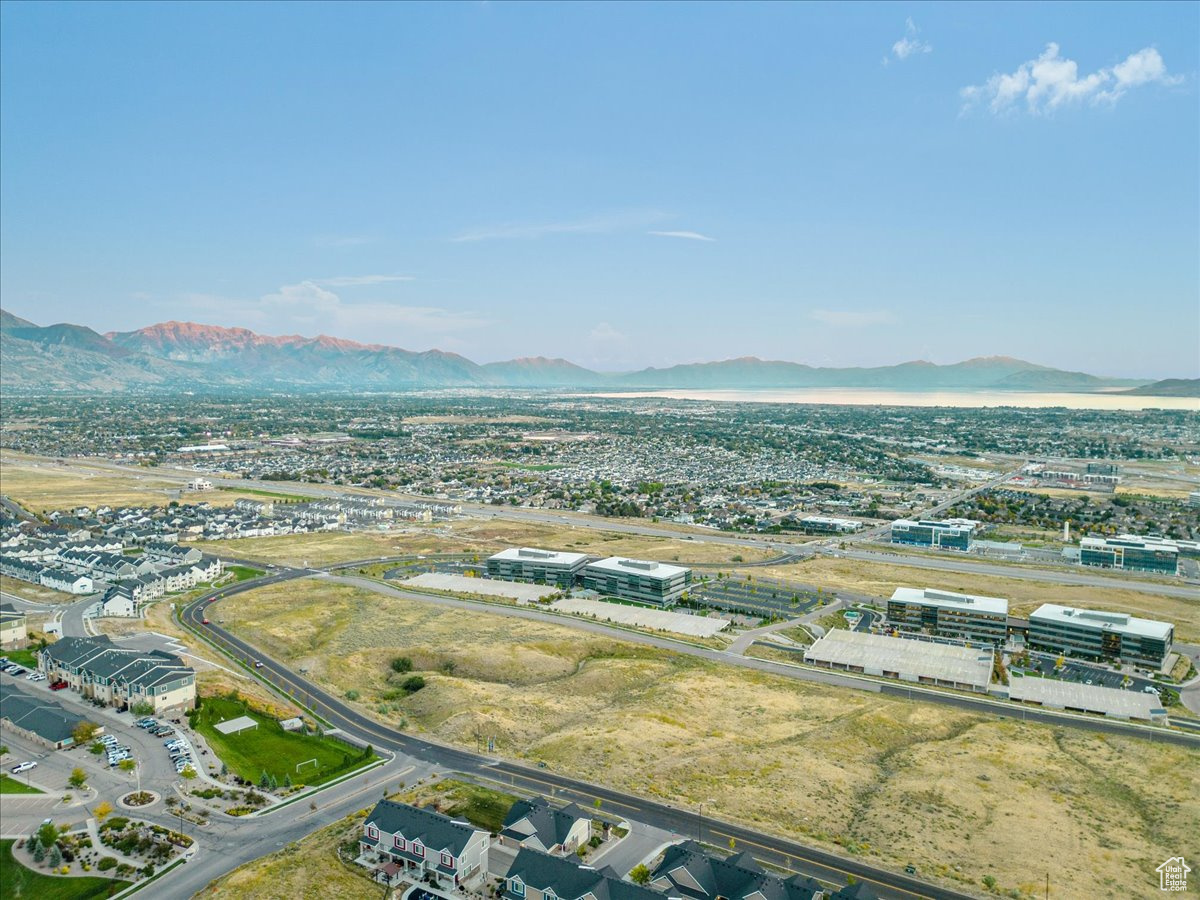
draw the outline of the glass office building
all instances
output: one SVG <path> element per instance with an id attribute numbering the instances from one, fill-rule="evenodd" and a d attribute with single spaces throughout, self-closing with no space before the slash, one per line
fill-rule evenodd
<path id="1" fill-rule="evenodd" d="M 1038 649 L 1072 656 L 1129 663 L 1155 669 L 1161 668 L 1173 646 L 1173 627 L 1170 623 L 1137 618 L 1124 613 L 1078 609 L 1052 604 L 1044 604 L 1030 615 L 1029 644 Z"/>
<path id="2" fill-rule="evenodd" d="M 1080 543 L 1080 561 L 1083 565 L 1161 573 L 1173 575 L 1177 573 L 1179 549 L 1174 543 L 1154 538 L 1144 538 L 1128 535 L 1114 537 L 1084 537 Z"/>
<path id="3" fill-rule="evenodd" d="M 918 521 L 900 519 L 893 522 L 891 526 L 891 541 L 894 543 L 945 549 L 969 550 L 976 524 L 965 520 L 947 521 L 922 520 Z"/>

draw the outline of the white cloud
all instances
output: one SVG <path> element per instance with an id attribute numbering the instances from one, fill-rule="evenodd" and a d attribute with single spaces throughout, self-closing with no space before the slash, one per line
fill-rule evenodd
<path id="1" fill-rule="evenodd" d="M 986 102 L 991 113 L 1000 114 L 1012 111 L 1024 100 L 1025 108 L 1032 114 L 1045 114 L 1065 105 L 1084 102 L 1092 104 L 1115 103 L 1131 88 L 1152 83 L 1174 85 L 1182 82 L 1182 77 L 1168 75 L 1161 55 L 1152 47 L 1142 48 L 1111 68 L 1106 67 L 1081 77 L 1076 61 L 1060 57 L 1058 43 L 1049 43 L 1037 59 L 1024 62 L 1012 74 L 996 73 L 984 84 L 965 87 L 960 90 L 964 112 Z"/>
<path id="2" fill-rule="evenodd" d="M 897 319 L 891 312 L 883 310 L 860 311 L 815 309 L 810 312 L 811 318 L 822 324 L 834 327 L 847 327 L 852 328 L 894 323 Z"/>
<path id="3" fill-rule="evenodd" d="M 372 285 L 388 283 L 414 281 L 414 277 L 399 275 L 363 275 L 361 276 L 344 276 L 315 280 L 315 284 L 328 287 L 342 287 Z"/>
<path id="4" fill-rule="evenodd" d="M 932 45 L 919 37 L 919 31 L 911 18 L 906 18 L 905 34 L 892 45 L 891 53 L 898 60 L 903 61 L 916 54 L 927 54 L 933 51 Z M 883 59 L 883 64 L 887 65 L 890 60 L 886 55 Z"/>
<path id="5" fill-rule="evenodd" d="M 714 242 L 716 239 L 694 231 L 662 231 L 653 230 L 648 232 L 648 234 L 656 236 L 675 238 L 706 242 Z"/>
<path id="6" fill-rule="evenodd" d="M 600 234 L 646 227 L 665 218 L 665 214 L 658 211 L 644 210 L 618 213 L 575 221 L 528 224 L 503 224 L 472 229 L 452 238 L 453 242 L 471 242 L 501 239 L 538 239 L 546 236 L 568 234 Z"/>

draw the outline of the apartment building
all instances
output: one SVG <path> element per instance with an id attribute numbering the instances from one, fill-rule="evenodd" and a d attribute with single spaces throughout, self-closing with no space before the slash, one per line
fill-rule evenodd
<path id="1" fill-rule="evenodd" d="M 195 672 L 178 657 L 162 651 L 143 651 L 117 646 L 106 635 L 94 638 L 68 637 L 49 645 L 39 653 L 39 668 L 51 682 L 66 681 L 69 687 L 84 696 L 118 708 L 124 709 L 140 702 L 150 704 L 157 713 L 167 709 L 194 707 L 196 694 Z"/>

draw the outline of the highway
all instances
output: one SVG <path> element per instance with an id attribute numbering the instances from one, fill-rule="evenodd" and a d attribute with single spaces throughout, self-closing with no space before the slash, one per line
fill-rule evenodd
<path id="1" fill-rule="evenodd" d="M 185 627 L 237 660 L 247 663 L 248 670 L 276 689 L 289 696 L 353 740 L 454 771 L 589 805 L 599 798 L 605 810 L 686 836 L 693 834 L 698 820 L 695 812 L 560 775 L 548 770 L 495 759 L 409 735 L 374 721 L 219 626 L 202 624 L 209 602 L 296 577 L 313 574 L 313 570 L 288 570 L 216 590 L 195 600 L 178 614 Z M 762 833 L 706 815 L 705 836 L 735 841 L 761 859 L 835 883 L 845 883 L 848 874 L 867 884 L 883 898 L 961 898 L 967 896 L 900 873 L 888 871 L 777 836 Z M 432 598 L 421 596 L 413 598 L 426 603 Z"/>

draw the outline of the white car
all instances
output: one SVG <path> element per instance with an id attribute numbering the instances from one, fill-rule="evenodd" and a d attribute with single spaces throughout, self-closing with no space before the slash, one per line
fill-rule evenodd
<path id="1" fill-rule="evenodd" d="M 10 770 L 13 774 L 18 775 L 31 770 L 37 767 L 38 763 L 34 761 L 26 761 L 15 766 Z"/>

